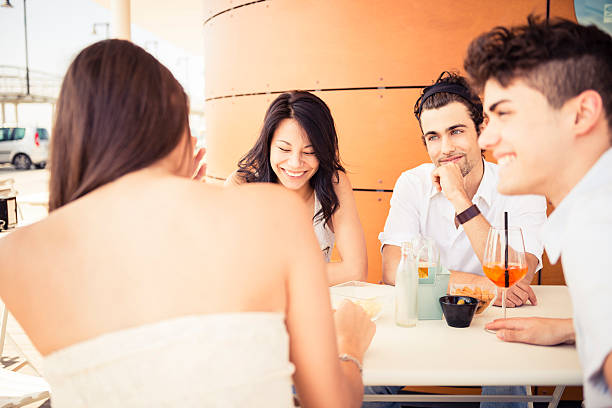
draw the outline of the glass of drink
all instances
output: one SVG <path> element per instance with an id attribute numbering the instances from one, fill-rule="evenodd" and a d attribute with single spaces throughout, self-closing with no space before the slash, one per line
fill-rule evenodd
<path id="1" fill-rule="evenodd" d="M 419 279 L 427 279 L 430 275 L 430 271 L 432 271 L 439 267 L 439 253 L 437 248 L 433 239 L 422 236 L 418 236 L 411 242 L 415 253 L 418 258 L 418 273 Z"/>
<path id="2" fill-rule="evenodd" d="M 516 227 L 510 227 L 508 228 L 491 226 L 489 230 L 484 254 L 483 265 L 483 270 L 485 274 L 495 285 L 501 289 L 502 295 L 502 307 L 504 318 L 506 318 L 506 289 L 510 287 L 525 276 L 527 271 L 527 266 L 522 232 L 520 228 Z"/>

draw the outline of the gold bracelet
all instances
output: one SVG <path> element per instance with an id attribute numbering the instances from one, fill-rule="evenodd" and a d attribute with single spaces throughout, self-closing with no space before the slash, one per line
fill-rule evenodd
<path id="1" fill-rule="evenodd" d="M 362 375 L 363 371 L 362 365 L 359 360 L 355 357 L 346 353 L 339 355 L 339 359 L 342 361 L 346 361 L 354 363 L 358 368 L 359 370 L 360 375 Z"/>

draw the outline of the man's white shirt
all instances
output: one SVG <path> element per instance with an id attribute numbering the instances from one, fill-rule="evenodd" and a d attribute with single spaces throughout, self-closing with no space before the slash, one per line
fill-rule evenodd
<path id="1" fill-rule="evenodd" d="M 571 295 L 574 311 L 574 324 L 576 335 L 576 343 L 583 370 L 583 381 L 585 393 L 585 407 L 612 407 L 612 395 L 605 379 L 602 369 L 605 359 L 612 351 L 612 246 L 612 149 L 609 149 L 560 203 L 546 223 L 542 233 L 547 253 L 552 264 L 561 258 L 565 279 Z"/>
<path id="2" fill-rule="evenodd" d="M 434 164 L 428 163 L 402 173 L 396 183 L 390 203 L 391 207 L 385 224 L 384 231 L 379 234 L 381 249 L 385 245 L 401 246 L 402 242 L 409 241 L 420 234 L 434 240 L 440 252 L 441 264 L 448 269 L 483 275 L 482 266 L 472 247 L 462 225 L 455 226 L 455 209 L 442 193 L 437 191 L 432 182 L 431 174 L 435 168 Z M 546 201 L 544 197 L 532 195 L 514 196 L 507 196 L 497 193 L 498 169 L 496 164 L 484 161 L 484 174 L 472 201 L 492 226 L 503 226 L 504 210 L 509 212 L 509 226 L 516 226 L 522 229 L 526 252 L 538 257 L 540 269 L 543 248 L 540 236 L 540 230 L 546 219 Z"/>

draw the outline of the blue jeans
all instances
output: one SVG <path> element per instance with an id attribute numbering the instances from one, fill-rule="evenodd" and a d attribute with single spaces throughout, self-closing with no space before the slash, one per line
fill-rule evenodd
<path id="1" fill-rule="evenodd" d="M 364 386 L 364 394 L 398 394 L 401 389 L 405 387 L 402 386 Z M 400 408 L 402 403 L 398 402 L 362 402 L 362 408 Z"/>
<path id="2" fill-rule="evenodd" d="M 486 386 L 482 388 L 482 395 L 526 395 L 526 388 L 523 386 Z M 419 406 L 424 407 L 428 406 L 433 407 L 441 405 L 446 403 L 428 403 L 374 402 L 364 402 L 361 408 L 399 408 L 404 404 L 412 406 Z M 364 394 L 398 394 L 403 387 L 401 386 L 366 386 L 364 390 Z M 527 402 L 480 402 L 480 408 L 527 408 Z"/>
<path id="3" fill-rule="evenodd" d="M 526 395 L 526 386 L 488 386 L 486 387 L 482 387 L 482 395 Z M 527 408 L 527 402 L 480 402 L 480 408 Z"/>

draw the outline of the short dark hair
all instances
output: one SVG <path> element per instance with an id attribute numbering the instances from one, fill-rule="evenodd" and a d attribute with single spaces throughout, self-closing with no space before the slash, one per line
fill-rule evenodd
<path id="1" fill-rule="evenodd" d="M 423 110 L 432 109 L 438 109 L 453 102 L 458 102 L 462 104 L 466 107 L 475 126 L 477 134 L 480 134 L 480 127 L 484 120 L 482 103 L 480 98 L 471 88 L 467 80 L 463 77 L 455 73 L 443 71 L 433 85 L 424 88 L 420 96 L 415 103 L 414 108 L 414 114 L 419 122 L 419 126 L 421 126 L 420 118 Z M 463 95 L 447 92 L 439 92 L 435 93 L 423 100 L 430 89 L 441 84 L 456 84 L 466 89 Z M 425 145 L 426 143 L 424 136 L 422 134 L 422 140 Z"/>
<path id="2" fill-rule="evenodd" d="M 321 205 L 321 210 L 315 215 L 313 219 L 323 219 L 327 224 L 340 204 L 332 184 L 339 181 L 338 171 L 345 171 L 340 162 L 338 147 L 338 140 L 333 118 L 327 105 L 319 98 L 311 93 L 303 91 L 293 91 L 279 95 L 270 105 L 265 115 L 259 138 L 251 149 L 238 163 L 237 175 L 247 182 L 278 182 L 277 176 L 272 169 L 270 162 L 270 151 L 272 138 L 280 122 L 285 119 L 295 119 L 306 133 L 313 147 L 315 155 L 319 162 L 319 168 L 309 181 Z"/>
<path id="3" fill-rule="evenodd" d="M 588 89 L 595 90 L 601 96 L 609 128 L 612 129 L 612 37 L 593 25 L 585 26 L 563 19 L 553 19 L 549 23 L 531 14 L 527 20 L 527 24 L 509 28 L 498 26 L 473 40 L 469 46 L 464 66 L 475 89 L 482 90 L 489 79 L 494 79 L 506 88 L 514 79 L 521 79 L 529 86 L 543 94 L 551 106 L 558 109 L 569 99 Z"/>
<path id="4" fill-rule="evenodd" d="M 128 41 L 113 39 L 98 42 L 82 50 L 71 64 L 64 78 L 58 100 L 51 147 L 49 193 L 49 210 L 52 211 L 130 172 L 142 169 L 167 156 L 189 135 L 188 124 L 188 101 L 182 87 L 168 69 L 143 49 Z"/>

